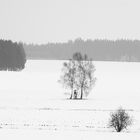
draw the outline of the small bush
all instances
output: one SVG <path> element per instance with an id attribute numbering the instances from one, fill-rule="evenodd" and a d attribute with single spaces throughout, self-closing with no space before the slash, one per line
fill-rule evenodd
<path id="1" fill-rule="evenodd" d="M 121 132 L 122 130 L 127 129 L 127 127 L 131 125 L 132 123 L 132 119 L 126 111 L 120 107 L 116 112 L 111 113 L 109 123 L 109 127 L 114 128 L 117 132 Z"/>

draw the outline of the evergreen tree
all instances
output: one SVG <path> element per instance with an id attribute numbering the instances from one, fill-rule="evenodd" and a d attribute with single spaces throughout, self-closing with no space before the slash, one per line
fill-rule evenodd
<path id="1" fill-rule="evenodd" d="M 13 43 L 12 41 L 8 40 L 0 40 L 0 70 L 16 71 L 20 71 L 20 70 L 24 69 L 26 61 L 26 57 L 24 49 L 22 43 Z"/>

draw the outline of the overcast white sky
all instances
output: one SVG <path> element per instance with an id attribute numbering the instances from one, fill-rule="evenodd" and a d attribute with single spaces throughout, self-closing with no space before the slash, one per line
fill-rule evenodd
<path id="1" fill-rule="evenodd" d="M 29 42 L 38 43 L 57 42 L 61 42 L 80 37 L 84 39 L 89 39 L 87 38 L 94 39 L 100 38 L 113 39 L 125 38 L 134 39 L 140 39 L 140 0 L 0 0 L 0 38 L 8 39 L 12 39 L 14 41 L 21 41 L 29 43 Z"/>

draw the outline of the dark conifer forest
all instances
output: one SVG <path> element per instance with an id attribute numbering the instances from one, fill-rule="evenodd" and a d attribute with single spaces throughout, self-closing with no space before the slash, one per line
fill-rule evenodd
<path id="1" fill-rule="evenodd" d="M 16 43 L 15 41 L 15 43 L 9 40 L 0 40 L 0 70 L 9 71 L 19 71 L 23 69 L 24 69 L 26 61 L 26 56 L 22 43 Z"/>

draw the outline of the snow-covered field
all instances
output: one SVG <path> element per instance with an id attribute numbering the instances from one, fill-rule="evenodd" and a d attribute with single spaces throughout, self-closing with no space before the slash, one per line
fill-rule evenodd
<path id="1" fill-rule="evenodd" d="M 58 81 L 60 77 L 63 61 L 29 60 L 27 61 L 26 68 L 21 72 L 0 72 L 0 138 L 7 139 L 69 139 L 83 140 L 98 139 L 140 139 L 140 63 L 112 62 L 94 62 L 96 69 L 95 76 L 97 77 L 97 81 L 95 86 L 90 94 L 87 99 L 83 100 L 68 100 L 66 95 L 63 94 L 68 91 L 62 88 L 62 86 Z M 108 121 L 110 113 L 116 109 L 121 106 L 127 110 L 133 118 L 134 121 L 132 126 L 124 132 L 119 134 L 112 131 L 112 129 L 108 128 Z"/>

